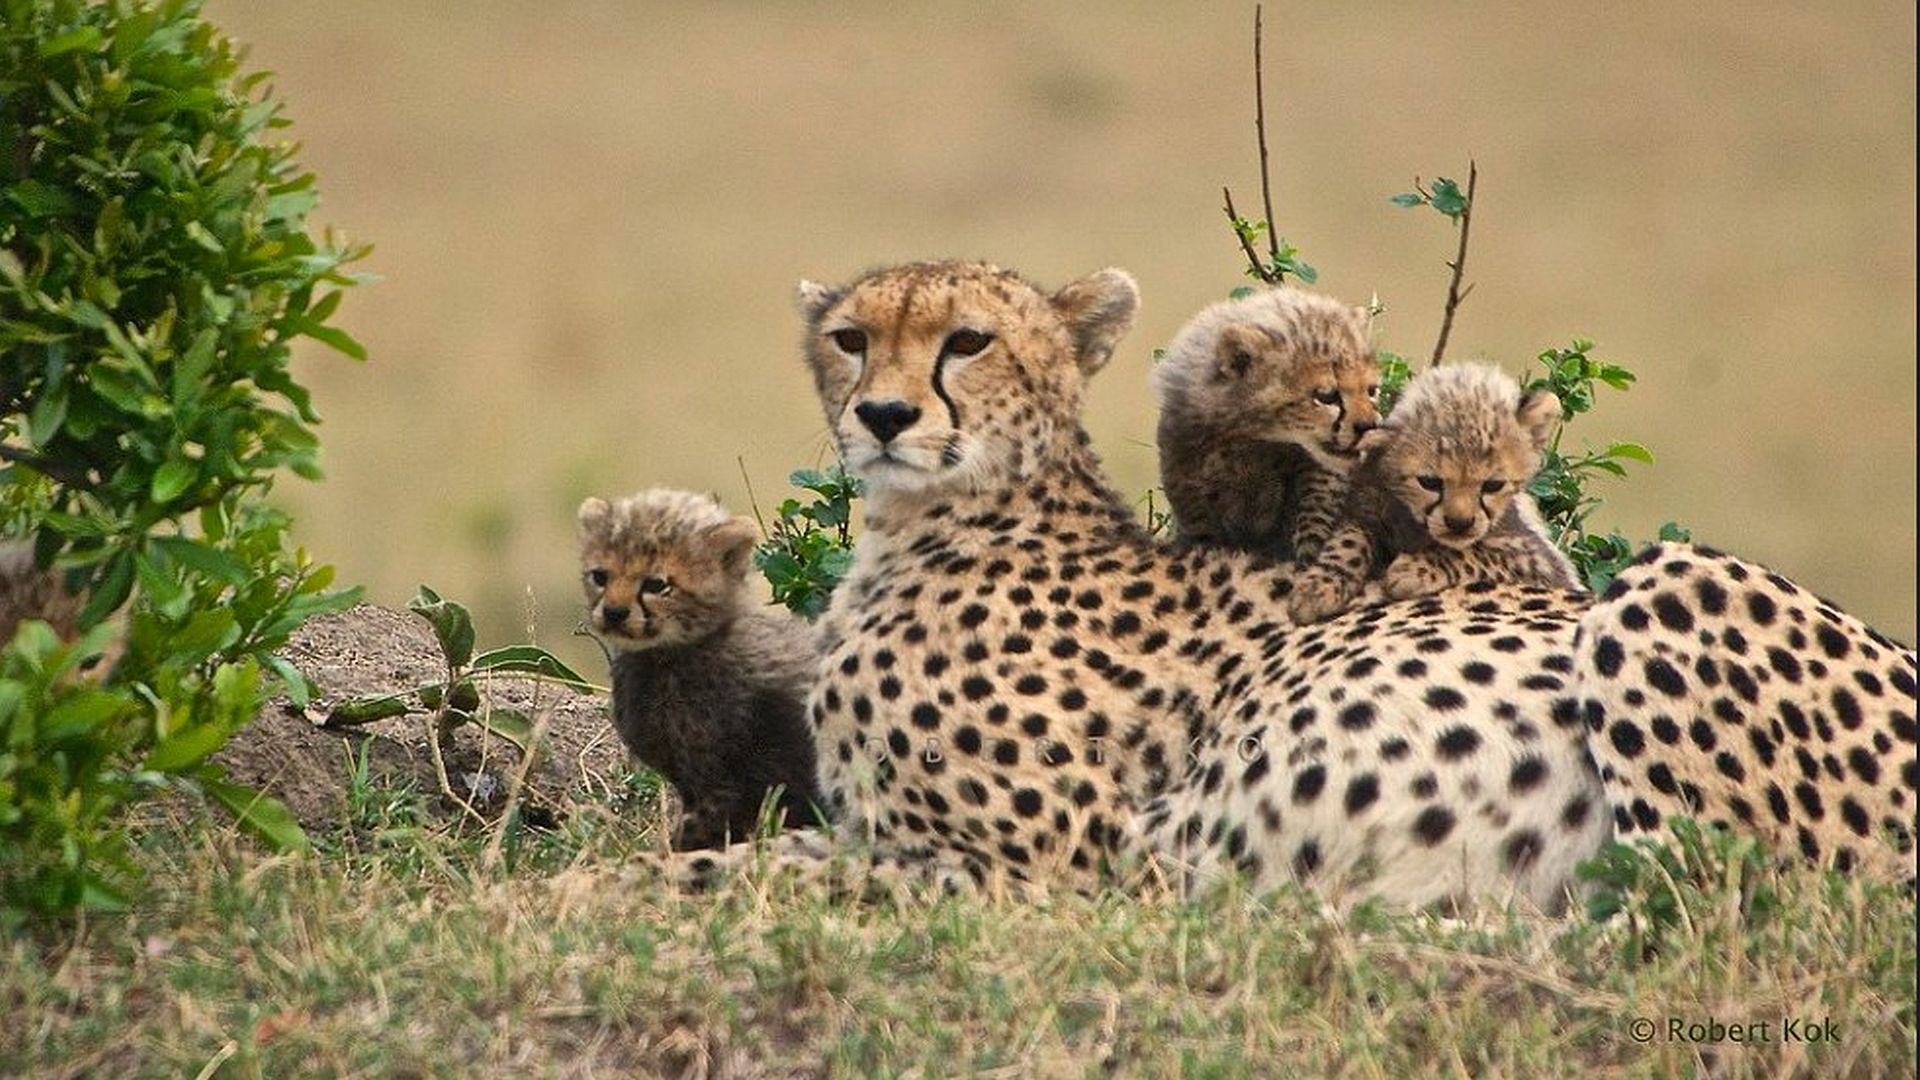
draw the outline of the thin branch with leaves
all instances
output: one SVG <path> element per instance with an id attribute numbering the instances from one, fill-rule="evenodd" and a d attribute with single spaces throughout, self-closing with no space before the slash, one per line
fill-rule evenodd
<path id="1" fill-rule="evenodd" d="M 1310 284 L 1318 278 L 1315 268 L 1299 259 L 1298 249 L 1286 243 L 1275 230 L 1271 181 L 1270 158 L 1266 133 L 1264 100 L 1263 11 L 1261 5 L 1256 5 L 1253 47 L 1256 114 L 1256 132 L 1259 157 L 1263 220 L 1251 221 L 1237 212 L 1229 187 L 1223 186 L 1224 210 L 1248 263 L 1248 275 L 1271 285 L 1281 285 L 1290 275 Z M 1260 255 L 1256 242 L 1263 233 L 1268 254 Z"/>
<path id="2" fill-rule="evenodd" d="M 1474 197 L 1477 186 L 1477 163 L 1470 159 L 1468 181 L 1464 193 L 1455 181 L 1445 177 L 1437 178 L 1430 191 L 1416 178 L 1415 191 L 1394 196 L 1391 201 L 1403 207 L 1427 205 L 1451 219 L 1459 228 L 1459 239 L 1455 258 L 1446 264 L 1451 272 L 1443 318 L 1430 364 L 1438 365 L 1442 360 L 1458 308 L 1474 287 L 1470 284 L 1462 287 L 1467 254 Z"/>

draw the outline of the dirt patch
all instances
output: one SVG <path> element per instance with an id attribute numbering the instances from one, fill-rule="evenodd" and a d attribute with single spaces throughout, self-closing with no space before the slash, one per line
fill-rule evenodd
<path id="1" fill-rule="evenodd" d="M 444 668 L 431 629 L 413 614 L 368 604 L 309 621 L 279 654 L 313 681 L 318 693 L 305 708 L 277 697 L 215 757 L 227 767 L 229 778 L 280 798 L 307 830 L 327 830 L 346 822 L 350 776 L 363 754 L 370 783 L 387 789 L 408 785 L 430 795 L 440 791 L 433 761 L 431 719 L 422 711 L 339 731 L 320 726 L 332 705 L 357 697 L 402 693 L 444 677 Z M 626 752 L 609 724 L 606 698 L 532 680 L 501 678 L 482 684 L 484 702 L 547 719 L 546 748 L 526 778 L 529 816 L 556 817 L 577 800 L 604 800 L 631 768 Z M 442 753 L 452 787 L 486 817 L 501 813 L 521 757 L 517 747 L 474 723 L 454 730 Z M 444 813 L 458 810 L 448 799 L 428 800 Z"/>

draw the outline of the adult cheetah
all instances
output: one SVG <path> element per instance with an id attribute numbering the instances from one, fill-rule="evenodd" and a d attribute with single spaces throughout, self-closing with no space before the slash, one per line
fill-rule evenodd
<path id="1" fill-rule="evenodd" d="M 1563 897 L 1573 863 L 1597 850 L 1610 829 L 1567 681 L 1580 598 L 1532 587 L 1462 590 L 1411 604 L 1372 607 L 1305 631 L 1286 624 L 1287 566 L 1233 551 L 1155 545 L 1106 483 L 1078 420 L 1082 390 L 1131 321 L 1138 295 L 1126 274 L 1105 270 L 1048 296 L 1009 271 L 975 263 L 922 263 L 872 273 L 841 289 L 803 285 L 807 357 L 842 459 L 868 483 L 866 530 L 822 624 L 825 658 L 810 704 L 820 763 L 820 791 L 841 823 L 862 833 L 875 849 L 1037 884 L 1093 888 L 1122 857 L 1154 854 L 1173 871 L 1208 876 L 1230 865 L 1264 888 L 1297 876 L 1344 895 L 1373 894 L 1406 906 L 1510 889 L 1547 905 Z"/>

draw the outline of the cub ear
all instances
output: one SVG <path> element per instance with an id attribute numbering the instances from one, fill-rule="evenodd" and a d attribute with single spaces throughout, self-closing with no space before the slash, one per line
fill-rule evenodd
<path id="1" fill-rule="evenodd" d="M 1561 419 L 1561 404 L 1557 396 L 1548 391 L 1538 390 L 1523 394 L 1516 411 L 1516 418 L 1535 450 L 1543 450 L 1550 440 L 1553 424 Z"/>
<path id="2" fill-rule="evenodd" d="M 1215 376 L 1223 381 L 1227 381 L 1244 377 L 1251 368 L 1255 358 L 1267 344 L 1258 330 L 1246 324 L 1236 323 L 1227 325 L 1221 332 L 1215 351 Z"/>
<path id="3" fill-rule="evenodd" d="M 732 578 L 743 578 L 749 568 L 751 554 L 762 538 L 760 526 L 755 519 L 742 515 L 736 515 L 726 522 L 712 528 L 710 537 L 725 572 Z"/>
<path id="4" fill-rule="evenodd" d="M 589 497 L 580 504 L 577 514 L 577 522 L 580 535 L 586 537 L 603 531 L 612 509 L 608 502 L 598 497 Z"/>
<path id="5" fill-rule="evenodd" d="M 1105 366 L 1118 342 L 1131 326 L 1139 304 L 1139 292 L 1133 277 L 1121 269 L 1108 268 L 1068 284 L 1053 295 L 1052 303 L 1067 324 L 1074 343 L 1077 364 L 1084 376 L 1091 376 Z"/>
<path id="6" fill-rule="evenodd" d="M 810 324 L 819 321 L 826 311 L 839 301 L 843 294 L 840 290 L 814 281 L 804 279 L 799 282 L 796 293 L 797 304 L 806 321 Z"/>

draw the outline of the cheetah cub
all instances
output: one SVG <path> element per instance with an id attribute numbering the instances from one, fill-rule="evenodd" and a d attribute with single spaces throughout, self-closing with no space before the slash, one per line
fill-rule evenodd
<path id="1" fill-rule="evenodd" d="M 1571 589 L 1581 587 L 1569 561 L 1552 543 L 1525 487 L 1538 470 L 1561 403 L 1544 390 L 1523 394 L 1513 379 L 1488 365 L 1454 364 L 1428 370 L 1412 380 L 1387 422 L 1363 438 L 1361 462 L 1353 471 L 1341 522 L 1314 562 L 1296 576 L 1289 611 L 1295 622 L 1317 622 L 1352 607 L 1368 579 L 1380 571 L 1384 594 L 1393 600 L 1419 597 L 1471 580 L 1539 584 Z"/>
<path id="2" fill-rule="evenodd" d="M 778 809 L 786 826 L 811 825 L 817 800 L 814 745 L 804 709 L 818 655 L 811 627 L 796 614 L 754 603 L 747 583 L 750 555 L 760 533 L 752 519 L 732 516 L 709 496 L 653 488 L 613 503 L 588 497 L 578 512 L 585 595 L 593 634 L 610 648 L 614 726 L 631 752 L 673 784 L 686 811 L 672 841 L 678 849 L 717 847 L 754 835 L 765 795 L 780 786 Z"/>
<path id="3" fill-rule="evenodd" d="M 1208 306 L 1179 331 L 1153 377 L 1161 414 L 1158 429 L 1162 482 L 1181 542 L 1225 546 L 1285 558 L 1304 558 L 1316 551 L 1330 535 L 1345 492 L 1344 476 L 1355 464 L 1360 438 L 1377 425 L 1378 366 L 1367 338 L 1368 311 L 1302 290 L 1282 286 Z"/>

